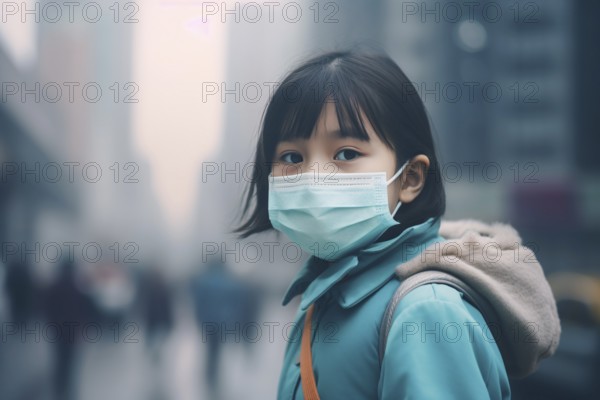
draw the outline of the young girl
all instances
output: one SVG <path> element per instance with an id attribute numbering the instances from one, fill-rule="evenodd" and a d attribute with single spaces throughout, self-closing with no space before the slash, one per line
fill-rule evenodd
<path id="1" fill-rule="evenodd" d="M 411 291 L 396 308 L 382 355 L 379 347 L 383 314 L 401 280 L 394 278 L 412 261 L 411 272 L 419 269 L 413 263 L 448 241 L 439 228 L 445 209 L 445 196 L 438 162 L 425 108 L 415 89 L 401 69 L 386 54 L 357 51 L 339 51 L 312 58 L 289 74 L 274 92 L 263 117 L 261 134 L 258 142 L 253 179 L 246 197 L 244 212 L 249 218 L 235 231 L 242 237 L 275 228 L 312 255 L 289 287 L 282 302 L 285 306 L 294 296 L 303 294 L 287 346 L 278 386 L 278 399 L 507 399 L 511 397 L 506 363 L 515 347 L 501 349 L 485 326 L 486 322 L 481 312 L 462 297 L 461 291 L 444 284 L 427 284 Z M 512 297 L 510 283 L 522 278 L 503 279 L 491 272 L 490 285 L 479 284 L 506 324 L 519 312 L 501 305 Z M 552 299 L 542 274 L 521 274 L 528 293 L 519 292 L 517 298 L 527 311 Z M 543 317 L 555 321 L 555 308 L 549 305 L 542 316 L 525 313 L 537 324 Z M 556 327 L 554 323 L 549 347 L 542 343 L 547 357 L 557 345 Z M 525 364 L 536 363 L 541 352 L 532 351 Z M 470 246 L 471 265 L 477 266 L 476 247 Z M 477 239 L 493 237 L 493 228 Z M 454 232 L 467 230 L 453 226 Z"/>

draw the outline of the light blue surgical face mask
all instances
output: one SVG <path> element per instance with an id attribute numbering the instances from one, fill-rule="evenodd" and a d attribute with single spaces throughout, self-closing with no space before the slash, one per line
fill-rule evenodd
<path id="1" fill-rule="evenodd" d="M 269 195 L 268 204 L 269 218 L 274 228 L 284 233 L 305 251 L 319 258 L 331 261 L 341 258 L 377 240 L 389 228 L 400 223 L 392 219 L 401 205 L 399 200 L 392 215 L 389 211 L 387 187 L 401 174 L 408 161 L 386 182 L 386 172 L 360 173 L 308 173 L 276 177 L 269 175 Z"/>

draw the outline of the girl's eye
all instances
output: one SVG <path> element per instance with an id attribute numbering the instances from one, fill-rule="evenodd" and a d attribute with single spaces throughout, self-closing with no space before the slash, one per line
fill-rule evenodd
<path id="1" fill-rule="evenodd" d="M 291 163 L 293 164 L 302 162 L 302 156 L 298 153 L 294 152 L 290 152 L 281 156 L 281 160 L 287 163 Z"/>
<path id="2" fill-rule="evenodd" d="M 362 154 L 356 151 L 357 150 L 348 149 L 344 149 L 342 150 L 336 154 L 336 159 L 338 159 L 342 161 L 348 161 L 353 159 L 361 155 Z"/>

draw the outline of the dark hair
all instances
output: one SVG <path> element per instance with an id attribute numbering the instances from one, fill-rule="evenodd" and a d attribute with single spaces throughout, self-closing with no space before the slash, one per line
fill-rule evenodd
<path id="1" fill-rule="evenodd" d="M 429 217 L 440 217 L 445 211 L 445 194 L 428 118 L 423 103 L 414 86 L 395 62 L 382 51 L 347 50 L 329 52 L 312 58 L 288 74 L 274 92 L 263 114 L 261 123 L 262 127 L 256 150 L 252 181 L 246 189 L 242 218 L 253 208 L 250 217 L 232 232 L 241 233 L 238 238 L 245 238 L 253 234 L 272 229 L 268 213 L 268 176 L 270 172 L 276 147 L 280 141 L 298 138 L 310 138 L 326 101 L 334 101 L 342 136 L 349 136 L 368 141 L 369 137 L 361 119 L 359 110 L 363 111 L 377 134 L 385 144 L 395 151 L 397 167 L 418 154 L 424 154 L 430 159 L 430 165 L 423 190 L 414 201 L 402 205 L 395 216 L 404 228 L 426 221 Z"/>

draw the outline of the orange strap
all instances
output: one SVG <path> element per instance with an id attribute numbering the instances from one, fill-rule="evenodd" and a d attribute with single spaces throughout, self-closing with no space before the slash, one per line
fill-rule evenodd
<path id="1" fill-rule="evenodd" d="M 320 400 L 317 390 L 312 364 L 311 343 L 311 323 L 314 306 L 314 304 L 311 304 L 308 309 L 306 314 L 305 319 L 301 342 L 300 368 L 302 388 L 305 400 Z"/>

